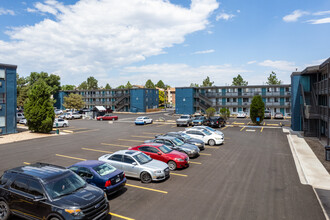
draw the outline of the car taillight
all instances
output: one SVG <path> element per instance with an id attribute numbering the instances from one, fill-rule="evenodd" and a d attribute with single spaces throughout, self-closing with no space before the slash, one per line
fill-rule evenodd
<path id="1" fill-rule="evenodd" d="M 217 121 L 217 124 L 219 124 L 219 121 Z"/>
<path id="2" fill-rule="evenodd" d="M 107 187 L 111 185 L 111 181 L 109 179 L 107 182 L 106 180 L 105 187 Z"/>
<path id="3" fill-rule="evenodd" d="M 125 178 L 125 173 L 123 173 L 123 178 Z"/>

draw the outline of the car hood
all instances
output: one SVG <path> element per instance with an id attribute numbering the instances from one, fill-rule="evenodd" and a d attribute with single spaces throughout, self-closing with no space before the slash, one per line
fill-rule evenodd
<path id="1" fill-rule="evenodd" d="M 193 120 L 193 122 L 202 122 L 204 120 L 200 119 L 197 119 Z"/>
<path id="2" fill-rule="evenodd" d="M 156 170 L 163 170 L 169 167 L 168 166 L 165 162 L 164 164 L 164 162 L 153 159 L 153 160 L 145 164 L 140 165 L 142 166 L 149 169 Z"/>
<path id="3" fill-rule="evenodd" d="M 181 118 L 177 119 L 177 121 L 188 121 L 190 119 L 188 118 Z"/>
<path id="4" fill-rule="evenodd" d="M 172 158 L 177 158 L 186 159 L 187 157 L 188 156 L 184 153 L 174 150 L 170 152 L 171 153 L 165 154 L 165 155 Z"/>
<path id="5" fill-rule="evenodd" d="M 186 143 L 185 143 L 182 145 L 178 147 L 191 150 L 198 150 L 199 152 L 199 148 L 196 146 L 192 144 Z"/>
<path id="6" fill-rule="evenodd" d="M 202 140 L 194 138 L 191 138 L 187 140 L 187 143 L 192 143 L 190 144 L 197 143 L 203 144 L 204 142 Z"/>
<path id="7" fill-rule="evenodd" d="M 81 189 L 74 193 L 69 195 L 64 196 L 54 200 L 54 205 L 56 205 L 60 207 L 68 208 L 73 207 L 84 207 L 104 197 L 104 191 L 100 189 L 91 185 L 87 184 L 85 188 Z"/>

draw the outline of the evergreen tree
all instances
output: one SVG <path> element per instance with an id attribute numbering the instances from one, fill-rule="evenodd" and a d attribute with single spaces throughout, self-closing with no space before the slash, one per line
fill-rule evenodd
<path id="1" fill-rule="evenodd" d="M 112 89 L 110 85 L 109 84 L 108 82 L 105 87 L 105 89 Z"/>
<path id="2" fill-rule="evenodd" d="M 166 89 L 166 87 L 163 81 L 161 80 L 159 80 L 155 86 L 159 88 Z"/>
<path id="3" fill-rule="evenodd" d="M 87 90 L 88 88 L 87 83 L 88 82 L 84 81 L 78 86 L 78 90 Z"/>
<path id="4" fill-rule="evenodd" d="M 150 78 L 149 81 L 148 79 L 145 85 L 145 88 L 153 89 L 156 88 L 154 84 L 151 80 Z"/>
<path id="5" fill-rule="evenodd" d="M 116 88 L 117 89 L 125 89 L 125 86 L 123 85 L 121 85 Z"/>
<path id="6" fill-rule="evenodd" d="M 259 95 L 257 95 L 253 97 L 250 108 L 250 117 L 253 123 L 260 125 L 262 122 L 264 118 L 265 105 L 263 101 L 261 96 Z M 259 121 L 257 121 L 257 119 L 259 116 Z"/>
<path id="7" fill-rule="evenodd" d="M 61 87 L 60 86 L 60 77 L 51 73 L 49 76 L 47 72 L 39 72 L 41 73 L 35 72 L 31 72 L 30 77 L 29 75 L 26 79 L 29 85 L 30 86 L 31 86 L 40 79 L 42 79 L 51 89 L 51 93 L 52 95 L 59 91 Z"/>
<path id="8" fill-rule="evenodd" d="M 128 81 L 125 87 L 125 88 L 130 89 L 133 87 L 129 81 Z"/>
<path id="9" fill-rule="evenodd" d="M 238 75 L 238 76 L 233 78 L 233 80 L 232 85 L 235 86 L 247 86 L 248 84 L 248 82 L 243 80 L 242 76 L 239 74 Z"/>
<path id="10" fill-rule="evenodd" d="M 94 90 L 98 89 L 98 82 L 93 76 L 89 76 L 91 77 L 87 78 L 87 89 L 90 90 Z"/>
<path id="11" fill-rule="evenodd" d="M 272 72 L 267 79 L 269 81 L 265 82 L 269 85 L 280 85 L 282 83 L 281 80 L 278 80 L 275 72 L 272 71 Z"/>
<path id="12" fill-rule="evenodd" d="M 190 86 L 191 87 L 199 87 L 199 84 L 195 83 L 191 83 Z"/>
<path id="13" fill-rule="evenodd" d="M 39 79 L 39 80 L 35 82 L 31 88 L 28 93 L 28 98 L 26 103 L 24 106 L 25 111 L 24 113 L 28 123 L 29 130 L 34 131 L 32 132 L 48 133 L 52 130 L 55 117 L 53 102 L 51 99 L 52 88 L 46 84 L 46 83 L 43 79 Z"/>
<path id="14" fill-rule="evenodd" d="M 205 87 L 209 87 L 213 86 L 214 82 L 213 80 L 211 83 L 209 76 L 207 76 L 207 78 L 203 80 L 202 86 Z"/>

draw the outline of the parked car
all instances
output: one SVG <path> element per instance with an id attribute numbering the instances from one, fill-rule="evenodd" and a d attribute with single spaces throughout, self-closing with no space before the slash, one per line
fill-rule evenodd
<path id="1" fill-rule="evenodd" d="M 108 215 L 109 211 L 109 205 L 107 197 L 103 191 L 97 187 L 88 184 L 76 174 L 70 170 L 59 166 L 41 163 L 36 163 L 11 169 L 4 172 L 0 179 L 0 219 L 7 220 L 11 214 L 17 216 L 27 219 L 74 220 L 75 219 L 99 219 Z"/>
<path id="2" fill-rule="evenodd" d="M 274 116 L 275 119 L 284 119 L 284 117 L 282 113 L 280 112 L 276 112 Z"/>
<path id="3" fill-rule="evenodd" d="M 179 117 L 176 121 L 176 125 L 179 127 L 180 126 L 187 126 L 187 127 L 191 125 L 192 125 L 192 117 L 189 115 L 181 115 L 180 118 Z"/>
<path id="4" fill-rule="evenodd" d="M 63 113 L 63 111 L 59 109 L 55 109 L 54 111 L 56 115 L 64 114 Z"/>
<path id="5" fill-rule="evenodd" d="M 197 157 L 199 156 L 199 152 L 200 152 L 199 148 L 194 145 L 186 143 L 175 137 L 169 136 L 159 136 L 154 139 L 145 141 L 145 143 L 158 143 L 163 144 L 172 149 L 181 152 L 186 153 L 190 158 Z"/>
<path id="6" fill-rule="evenodd" d="M 200 139 L 200 140 L 204 141 L 205 144 L 208 144 L 212 146 L 215 145 L 223 144 L 224 140 L 224 139 L 221 135 L 213 133 L 212 133 L 206 129 L 190 128 L 185 131 L 182 132 L 185 133 L 194 138 Z"/>
<path id="7" fill-rule="evenodd" d="M 22 124 L 27 125 L 27 119 L 25 118 L 23 118 L 19 120 L 19 124 Z"/>
<path id="8" fill-rule="evenodd" d="M 67 120 L 59 118 L 55 118 L 53 125 L 53 127 L 67 127 L 69 126 L 69 122 Z"/>
<path id="9" fill-rule="evenodd" d="M 189 157 L 184 153 L 178 152 L 180 151 L 173 150 L 166 146 L 162 144 L 153 143 L 149 143 L 147 144 L 143 144 L 139 146 L 129 148 L 129 150 L 133 150 L 140 151 L 151 157 L 153 159 L 157 160 L 162 161 L 168 164 L 170 170 L 174 170 L 178 168 L 184 168 L 189 166 Z"/>
<path id="10" fill-rule="evenodd" d="M 245 112 L 241 111 L 239 111 L 237 115 L 237 118 L 246 118 L 247 116 L 247 114 Z"/>
<path id="11" fill-rule="evenodd" d="M 264 119 L 271 119 L 271 112 L 269 110 L 265 110 L 264 115 Z"/>
<path id="12" fill-rule="evenodd" d="M 205 129 L 209 131 L 209 132 L 217 134 L 224 138 L 224 136 L 223 132 L 220 131 L 212 128 L 208 126 L 197 126 L 193 128 L 204 130 L 202 129 Z"/>
<path id="13" fill-rule="evenodd" d="M 118 116 L 117 116 L 110 114 L 106 114 L 102 116 L 98 116 L 97 119 L 98 120 L 102 121 L 103 120 L 118 120 Z"/>
<path id="14" fill-rule="evenodd" d="M 223 117 L 217 116 L 213 116 L 209 118 L 208 117 L 206 124 L 207 126 L 214 127 L 224 127 L 226 123 L 226 121 Z"/>
<path id="15" fill-rule="evenodd" d="M 82 115 L 77 112 L 67 112 L 66 114 L 65 112 L 64 118 L 70 120 L 74 119 L 78 119 L 82 118 Z"/>
<path id="16" fill-rule="evenodd" d="M 79 162 L 69 167 L 69 169 L 73 171 L 86 181 L 88 183 L 92 185 L 96 186 L 100 188 L 109 195 L 117 192 L 121 190 L 125 185 L 127 180 L 126 179 L 125 174 L 122 170 L 118 169 L 107 163 L 102 161 L 94 160 L 88 160 Z"/>
<path id="17" fill-rule="evenodd" d="M 17 119 L 16 123 L 19 123 L 20 120 L 24 118 L 25 118 L 24 113 L 20 112 L 17 112 L 16 115 L 16 121 Z"/>
<path id="18" fill-rule="evenodd" d="M 163 135 L 166 136 L 172 136 L 177 138 L 186 143 L 195 145 L 196 146 L 201 150 L 203 150 L 205 149 L 205 145 L 203 141 L 195 138 L 193 138 L 186 134 L 182 132 L 169 132 Z M 154 136 L 157 138 L 159 135 Z"/>
<path id="19" fill-rule="evenodd" d="M 207 120 L 205 116 L 198 116 L 194 118 L 192 122 L 193 126 L 203 125 L 206 124 Z"/>
<path id="20" fill-rule="evenodd" d="M 137 125 L 139 125 L 152 124 L 153 122 L 154 121 L 150 118 L 146 116 L 143 116 L 136 118 L 135 123 Z"/>
<path id="21" fill-rule="evenodd" d="M 142 183 L 149 183 L 152 181 L 158 181 L 167 179 L 170 175 L 168 166 L 166 163 L 156 160 L 154 160 L 147 155 L 141 152 L 130 150 L 122 150 L 116 152 L 112 154 L 108 154 L 101 156 L 98 160 L 106 162 L 115 167 L 124 171 L 126 176 L 130 177 L 139 178 Z"/>

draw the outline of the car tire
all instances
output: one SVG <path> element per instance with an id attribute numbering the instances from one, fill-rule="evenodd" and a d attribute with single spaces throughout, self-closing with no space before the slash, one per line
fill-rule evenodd
<path id="1" fill-rule="evenodd" d="M 8 205 L 5 201 L 0 201 L 0 219 L 5 220 L 6 220 L 10 217 L 11 213 L 11 212 Z"/>
<path id="2" fill-rule="evenodd" d="M 214 146 L 215 145 L 215 141 L 212 139 L 211 138 L 208 142 L 208 143 L 210 146 Z"/>
<path id="3" fill-rule="evenodd" d="M 114 119 L 116 118 L 112 118 L 112 121 L 116 120 Z"/>
<path id="4" fill-rule="evenodd" d="M 170 170 L 172 171 L 176 169 L 177 167 L 176 163 L 174 161 L 170 161 L 166 164 L 168 164 Z"/>
<path id="5" fill-rule="evenodd" d="M 101 119 L 100 117 L 100 121 L 103 121 L 102 117 Z"/>
<path id="6" fill-rule="evenodd" d="M 153 180 L 152 179 L 151 175 L 147 172 L 142 172 L 140 176 L 142 184 L 143 183 L 149 183 Z"/>
<path id="7" fill-rule="evenodd" d="M 177 124 L 177 128 L 178 127 L 181 125 Z"/>
<path id="8" fill-rule="evenodd" d="M 67 127 L 67 123 L 66 125 L 64 122 L 63 127 Z"/>

